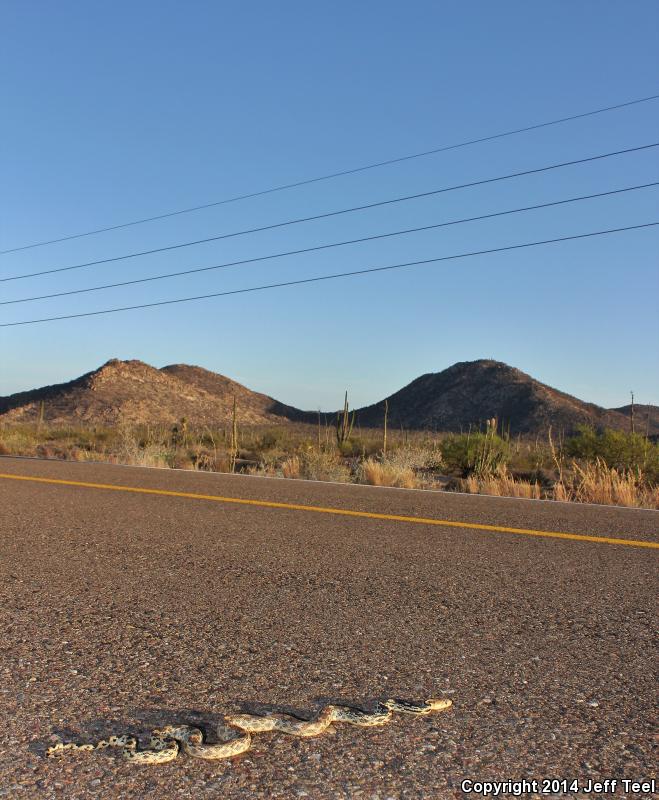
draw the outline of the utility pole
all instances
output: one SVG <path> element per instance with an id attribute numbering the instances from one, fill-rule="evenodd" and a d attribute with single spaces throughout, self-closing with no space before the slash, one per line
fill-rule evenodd
<path id="1" fill-rule="evenodd" d="M 631 433 L 634 434 L 635 432 L 635 419 L 634 412 L 635 414 L 634 403 L 634 394 L 631 390 L 631 408 L 630 415 Z"/>

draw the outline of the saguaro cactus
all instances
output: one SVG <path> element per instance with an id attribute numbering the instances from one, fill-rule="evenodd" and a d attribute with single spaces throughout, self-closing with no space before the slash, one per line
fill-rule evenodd
<path id="1" fill-rule="evenodd" d="M 229 455 L 230 457 L 230 472 L 235 473 L 236 461 L 238 454 L 238 435 L 237 420 L 236 397 L 234 394 L 233 398 L 232 415 L 231 439 Z"/>
<path id="2" fill-rule="evenodd" d="M 348 393 L 346 390 L 343 411 L 337 414 L 336 432 L 338 445 L 340 449 L 350 438 L 354 426 L 355 418 L 355 411 L 350 415 L 348 400 Z"/>

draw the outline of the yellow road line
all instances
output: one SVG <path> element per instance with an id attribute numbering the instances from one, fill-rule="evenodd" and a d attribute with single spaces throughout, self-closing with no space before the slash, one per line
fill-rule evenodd
<path id="1" fill-rule="evenodd" d="M 659 549 L 659 543 L 637 540 L 540 530 L 517 528 L 471 522 L 467 522 L 389 514 L 261 500 L 230 497 L 166 490 L 145 488 L 122 485 L 105 484 L 0 473 L 0 479 L 13 480 L 142 494 L 174 497 L 251 506 L 329 514 L 344 516 L 457 528 L 463 528 L 580 541 L 655 549 Z"/>

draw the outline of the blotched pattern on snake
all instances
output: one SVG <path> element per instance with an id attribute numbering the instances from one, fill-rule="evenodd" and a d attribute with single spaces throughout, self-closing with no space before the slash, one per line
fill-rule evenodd
<path id="1" fill-rule="evenodd" d="M 234 757 L 251 749 L 253 734 L 275 731 L 299 737 L 313 737 L 322 734 L 334 723 L 342 722 L 360 727 L 373 727 L 383 725 L 390 721 L 394 712 L 416 715 L 423 715 L 446 710 L 453 704 L 449 699 L 431 699 L 417 703 L 398 699 L 386 699 L 377 702 L 372 712 L 348 705 L 326 705 L 311 719 L 303 720 L 289 714 L 271 713 L 262 715 L 252 714 L 230 714 L 225 717 L 226 725 L 218 726 L 218 743 L 206 743 L 202 730 L 190 725 L 170 725 L 153 730 L 148 747 L 140 749 L 136 738 L 128 735 L 112 736 L 94 743 L 59 742 L 48 748 L 47 755 L 51 758 L 70 751 L 91 751 L 112 747 L 121 749 L 124 758 L 134 764 L 161 764 L 174 760 L 181 751 L 192 757 L 208 760 L 216 760 Z"/>

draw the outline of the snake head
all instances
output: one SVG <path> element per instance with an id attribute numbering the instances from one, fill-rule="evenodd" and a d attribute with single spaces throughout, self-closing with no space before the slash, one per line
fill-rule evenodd
<path id="1" fill-rule="evenodd" d="M 445 698 L 439 699 L 426 699 L 426 704 L 430 706 L 432 711 L 440 711 L 449 709 L 453 704 L 451 699 Z"/>
<path id="2" fill-rule="evenodd" d="M 447 699 L 430 699 L 419 702 L 415 702 L 397 698 L 383 700 L 383 705 L 393 711 L 410 714 L 423 715 L 433 712 L 447 709 L 452 705 L 452 701 Z"/>

